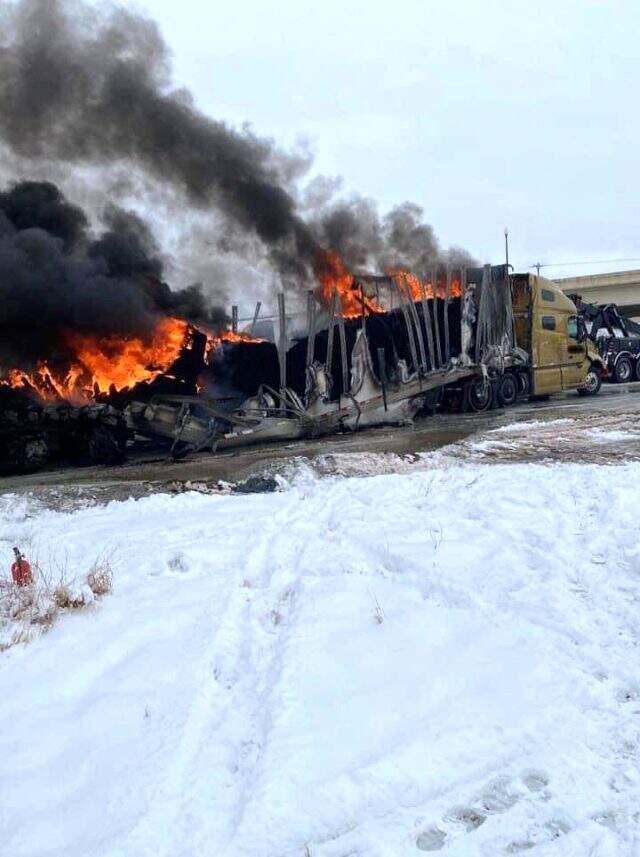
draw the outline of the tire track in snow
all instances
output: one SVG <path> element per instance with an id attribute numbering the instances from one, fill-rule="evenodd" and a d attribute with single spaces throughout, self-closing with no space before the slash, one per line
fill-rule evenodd
<path id="1" fill-rule="evenodd" d="M 148 803 L 149 809 L 128 837 L 127 847 L 120 853 L 173 857 L 181 853 L 190 853 L 184 850 L 186 820 L 190 820 L 190 813 L 185 795 L 186 786 L 190 770 L 201 749 L 205 737 L 210 730 L 212 717 L 217 707 L 216 699 L 220 692 L 214 676 L 214 659 L 212 654 L 217 636 L 216 630 L 212 636 L 203 646 L 203 654 L 195 671 L 194 685 L 196 692 L 188 707 L 187 715 L 180 737 L 168 763 L 162 769 Z M 234 590 L 230 587 L 219 614 L 218 628 L 228 611 Z"/>
<path id="2" fill-rule="evenodd" d="M 209 790 L 195 781 L 194 771 L 200 768 L 199 758 L 210 755 L 210 748 L 216 745 L 218 733 L 239 708 L 237 694 L 234 690 L 246 665 L 248 640 L 246 630 L 250 623 L 250 601 L 246 565 L 240 564 L 232 582 L 223 577 L 213 597 L 226 593 L 222 600 L 222 606 L 208 617 L 213 630 L 203 644 L 203 653 L 195 672 L 193 684 L 195 690 L 176 748 L 159 776 L 148 803 L 149 811 L 127 838 L 127 847 L 122 853 L 150 854 L 154 857 L 174 857 L 201 853 L 190 843 L 201 827 L 207 828 L 206 820 L 209 798 L 219 804 L 221 796 L 233 789 L 233 762 L 218 757 L 211 766 L 228 775 L 223 787 Z M 289 511 L 285 509 L 274 516 L 266 532 L 262 533 L 257 546 L 249 553 L 248 566 L 255 551 L 268 556 L 267 546 Z M 207 830 L 207 851 L 209 851 L 213 831 Z M 225 813 L 216 812 L 217 818 L 223 817 Z"/>
<path id="3" fill-rule="evenodd" d="M 297 595 L 297 580 L 289 581 L 274 605 L 273 576 L 278 572 L 295 570 L 300 547 L 287 534 L 295 522 L 305 520 L 309 511 L 297 512 L 297 500 L 281 494 L 280 506 L 235 574 L 209 640 L 197 672 L 197 693 L 190 707 L 179 744 L 156 789 L 151 812 L 142 821 L 131 838 L 136 844 L 135 853 L 164 857 L 203 854 L 229 854 L 253 794 L 271 724 L 271 707 L 283 665 L 288 625 Z"/>
<path id="4" fill-rule="evenodd" d="M 247 852 L 242 845 L 244 820 L 249 819 L 249 838 L 254 839 L 251 808 L 263 779 L 263 762 L 273 722 L 273 712 L 284 667 L 287 642 L 292 628 L 296 604 L 301 589 L 298 561 L 303 549 L 301 540 L 292 537 L 291 531 L 302 522 L 308 523 L 310 517 L 308 508 L 302 499 L 303 509 L 296 499 L 288 498 L 288 505 L 273 517 L 266 533 L 262 534 L 257 545 L 249 554 L 246 566 L 249 576 L 245 581 L 249 595 L 244 595 L 247 605 L 245 623 L 235 622 L 235 628 L 243 627 L 241 669 L 238 686 L 227 706 L 219 731 L 233 730 L 233 721 L 239 719 L 246 725 L 243 734 L 235 736 L 237 760 L 236 783 L 233 805 L 230 809 L 225 840 L 217 843 L 221 853 L 253 853 L 250 845 Z M 284 579 L 276 587 L 277 578 L 282 575 Z"/>

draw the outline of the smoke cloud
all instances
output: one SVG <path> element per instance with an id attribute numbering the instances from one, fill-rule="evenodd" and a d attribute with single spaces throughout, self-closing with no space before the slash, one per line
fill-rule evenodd
<path id="1" fill-rule="evenodd" d="M 271 141 L 261 139 L 245 128 L 241 133 L 196 111 L 187 93 L 171 89 L 169 53 L 154 21 L 112 4 L 95 7 L 69 0 L 23 0 L 14 7 L 5 5 L 4 13 L 8 21 L 0 52 L 0 134 L 15 153 L 30 159 L 63 160 L 70 163 L 132 161 L 158 179 L 178 187 L 198 207 L 216 206 L 242 227 L 256 233 L 269 250 L 275 265 L 283 272 L 299 272 L 301 263 L 311 260 L 316 245 L 309 229 L 295 212 L 295 200 L 286 186 L 302 165 L 277 150 Z"/>
<path id="2" fill-rule="evenodd" d="M 337 190 L 335 181 L 316 179 L 302 206 L 297 184 L 310 168 L 310 156 L 283 152 L 270 140 L 261 138 L 246 127 L 239 131 L 196 110 L 188 93 L 173 86 L 169 50 L 153 20 L 109 2 L 91 6 L 81 0 L 20 0 L 16 4 L 0 0 L 0 11 L 4 20 L 0 42 L 0 137 L 15 155 L 34 161 L 108 165 L 129 163 L 185 196 L 190 205 L 202 210 L 214 208 L 241 232 L 258 237 L 273 268 L 288 282 L 308 285 L 321 244 L 344 254 L 348 264 L 383 268 L 400 265 L 419 269 L 447 258 L 440 251 L 431 227 L 422 221 L 422 209 L 407 202 L 381 218 L 373 202 L 360 199 L 334 204 L 328 198 Z"/>
<path id="3" fill-rule="evenodd" d="M 321 243 L 337 251 L 351 269 L 373 269 L 383 272 L 398 270 L 408 270 L 425 277 L 429 269 L 436 265 L 447 264 L 454 266 L 472 265 L 476 262 L 470 254 L 458 247 L 443 252 L 430 225 L 424 222 L 422 209 L 413 203 L 405 202 L 381 217 L 375 202 L 355 196 L 351 201 L 325 204 L 323 212 L 314 220 L 314 231 Z"/>
<path id="4" fill-rule="evenodd" d="M 336 202 L 340 181 L 318 177 L 300 189 L 312 162 L 307 154 L 289 154 L 246 127 L 237 130 L 196 110 L 189 94 L 173 86 L 169 52 L 156 24 L 145 16 L 110 2 L 91 5 L 81 0 L 0 0 L 0 141 L 14 162 L 37 166 L 37 175 L 60 175 L 61 170 L 113 170 L 120 175 L 127 171 L 183 204 L 185 213 L 205 216 L 192 231 L 194 245 L 204 249 L 210 271 L 223 271 L 225 254 L 245 257 L 255 267 L 257 247 L 285 286 L 291 285 L 299 292 L 311 284 L 324 247 L 338 251 L 352 268 L 386 270 L 402 267 L 421 273 L 437 262 L 467 263 L 473 260 L 463 251 L 442 252 L 419 207 L 406 202 L 381 217 L 374 202 L 360 198 Z M 163 281 L 163 255 L 149 227 L 138 215 L 111 204 L 100 215 L 102 226 L 97 233 L 87 212 L 69 201 L 52 181 L 22 181 L 0 194 L 0 366 L 30 368 L 42 359 L 66 361 L 64 330 L 77 330 L 96 335 L 146 336 L 165 313 L 220 326 L 227 320 L 223 311 L 211 305 L 198 285 L 174 291 Z"/>
<path id="5" fill-rule="evenodd" d="M 162 279 L 162 267 L 155 242 L 148 228 L 136 215 L 113 207 L 105 213 L 105 230 L 96 237 L 89 232 L 87 214 L 68 201 L 53 183 L 22 182 L 0 194 L 0 366 L 30 368 L 42 360 L 64 365 L 70 357 L 66 352 L 65 333 L 71 330 L 101 336 L 117 335 L 146 337 L 152 332 L 160 316 L 170 315 L 217 325 L 225 319 L 220 310 L 208 307 L 201 291 L 195 286 L 174 292 Z"/>

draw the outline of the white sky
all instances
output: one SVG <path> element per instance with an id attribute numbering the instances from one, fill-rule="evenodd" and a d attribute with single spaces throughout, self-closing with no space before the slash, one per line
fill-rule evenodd
<path id="1" fill-rule="evenodd" d="M 636 0 L 538 0 L 531 2 L 416 0 L 306 0 L 234 0 L 137 0 L 158 22 L 174 53 L 175 82 L 190 88 L 202 110 L 237 125 L 249 121 L 257 132 L 288 146 L 306 138 L 315 153 L 314 171 L 344 177 L 344 190 L 377 199 L 384 210 L 407 199 L 420 203 L 444 246 L 457 243 L 484 261 L 502 261 L 505 225 L 509 227 L 512 261 L 520 271 L 535 263 L 639 257 L 640 145 L 640 3 Z M 640 266 L 637 262 L 546 269 L 549 276 Z"/>

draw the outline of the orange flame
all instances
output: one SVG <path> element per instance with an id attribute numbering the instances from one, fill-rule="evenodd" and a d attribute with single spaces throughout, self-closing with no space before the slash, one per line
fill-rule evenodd
<path id="1" fill-rule="evenodd" d="M 364 306 L 365 310 L 369 312 L 381 313 L 385 310 L 373 299 L 362 294 L 360 288 L 356 286 L 354 276 L 347 270 L 341 257 L 333 251 L 321 250 L 319 255 L 316 267 L 316 274 L 320 282 L 315 291 L 316 298 L 323 306 L 330 308 L 334 291 L 338 297 L 337 312 L 344 317 L 351 318 L 361 315 Z"/>
<path id="2" fill-rule="evenodd" d="M 253 336 L 245 332 L 235 332 L 231 330 L 219 330 L 212 333 L 207 331 L 206 361 L 208 361 L 214 351 L 226 342 L 238 343 L 240 342 L 257 343 L 264 342 L 264 340 Z"/>
<path id="3" fill-rule="evenodd" d="M 12 368 L 0 382 L 0 386 L 33 390 L 44 399 L 68 399 L 72 401 L 85 402 L 100 394 L 129 389 L 142 381 L 149 381 L 166 372 L 176 360 L 184 347 L 189 348 L 190 325 L 181 319 L 163 318 L 158 321 L 150 339 L 110 336 L 98 337 L 71 331 L 63 338 L 74 355 L 73 361 L 64 374 L 56 376 L 45 361 L 41 363 L 31 372 Z M 254 342 L 261 341 L 247 334 L 230 331 L 203 331 L 207 337 L 207 357 L 225 341 L 240 342 Z"/>
<path id="4" fill-rule="evenodd" d="M 150 342 L 137 338 L 127 338 L 112 336 L 99 338 L 74 332 L 66 336 L 67 343 L 75 353 L 78 366 L 71 367 L 76 370 L 74 379 L 76 386 L 83 377 L 90 379 L 92 389 L 97 393 L 108 393 L 112 387 L 118 390 L 130 388 L 141 381 L 149 381 L 167 369 L 177 358 L 189 332 L 187 323 L 179 319 L 167 318 L 158 322 Z"/>
<path id="5" fill-rule="evenodd" d="M 339 301 L 337 312 L 348 319 L 361 315 L 363 306 L 367 312 L 384 313 L 385 309 L 374 299 L 362 294 L 355 278 L 347 269 L 341 257 L 333 251 L 323 249 L 319 254 L 316 266 L 316 274 L 320 282 L 315 291 L 316 299 L 328 309 L 331 305 L 333 291 L 337 293 Z M 433 283 L 428 280 L 423 280 L 408 271 L 395 270 L 388 273 L 395 278 L 396 283 L 409 299 L 415 302 L 424 298 L 433 300 L 434 294 L 439 298 L 445 299 L 447 291 L 445 277 L 436 277 L 435 288 Z M 449 290 L 449 298 L 462 297 L 461 280 L 453 277 Z"/>
<path id="6" fill-rule="evenodd" d="M 400 287 L 413 302 L 424 298 L 429 299 L 433 299 L 434 295 L 434 288 L 432 283 L 427 280 L 421 280 L 415 275 L 405 271 L 394 271 L 390 273 L 396 280 Z M 450 286 L 449 293 L 449 298 L 457 298 L 462 296 L 462 289 L 460 280 L 456 279 L 452 279 Z M 435 294 L 438 298 L 446 299 L 446 281 L 436 279 Z"/>

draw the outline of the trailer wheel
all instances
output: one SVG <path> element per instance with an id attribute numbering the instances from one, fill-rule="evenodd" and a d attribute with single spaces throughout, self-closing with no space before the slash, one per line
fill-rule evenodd
<path id="1" fill-rule="evenodd" d="M 627 383 L 632 379 L 633 373 L 633 369 L 630 358 L 623 356 L 617 360 L 614 369 L 614 378 L 617 383 Z"/>
<path id="2" fill-rule="evenodd" d="M 491 383 L 481 378 L 476 378 L 466 382 L 464 389 L 464 411 L 482 412 L 490 409 L 493 399 L 493 391 Z"/>
<path id="3" fill-rule="evenodd" d="M 518 396 L 523 398 L 529 396 L 531 387 L 529 373 L 525 371 L 521 371 L 517 373 L 518 391 Z"/>
<path id="4" fill-rule="evenodd" d="M 596 395 L 600 390 L 602 382 L 602 374 L 599 368 L 591 363 L 585 382 L 583 386 L 577 390 L 578 394 L 584 396 L 589 396 Z"/>
<path id="5" fill-rule="evenodd" d="M 499 379 L 496 396 L 498 404 L 503 407 L 508 407 L 512 405 L 516 402 L 518 395 L 518 385 L 516 379 L 512 373 L 506 373 Z"/>
<path id="6" fill-rule="evenodd" d="M 119 443 L 115 432 L 108 427 L 103 425 L 97 425 L 91 431 L 87 439 L 87 451 L 89 459 L 92 464 L 98 464 L 113 465 L 121 463 L 124 458 L 124 453 Z"/>
<path id="7" fill-rule="evenodd" d="M 14 466 L 16 471 L 22 473 L 29 473 L 34 472 L 42 468 L 48 462 L 50 455 L 50 448 L 46 436 L 43 434 L 19 439 L 10 444 L 8 450 L 8 457 Z"/>

